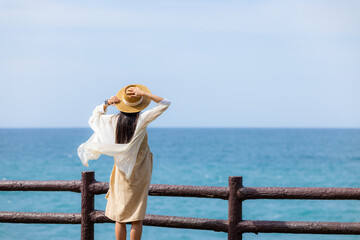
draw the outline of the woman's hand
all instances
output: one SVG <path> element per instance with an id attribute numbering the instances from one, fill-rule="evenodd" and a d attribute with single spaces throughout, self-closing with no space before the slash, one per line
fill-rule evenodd
<path id="1" fill-rule="evenodd" d="M 119 103 L 120 101 L 116 96 L 112 96 L 112 97 L 108 99 L 109 106 L 110 105 L 114 105 L 115 103 Z"/>
<path id="2" fill-rule="evenodd" d="M 131 87 L 127 89 L 126 94 L 132 98 L 133 97 L 140 97 L 144 96 L 145 92 L 136 87 Z"/>

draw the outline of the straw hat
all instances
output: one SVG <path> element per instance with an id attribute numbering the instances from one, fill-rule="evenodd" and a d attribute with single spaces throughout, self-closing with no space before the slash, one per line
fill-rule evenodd
<path id="1" fill-rule="evenodd" d="M 131 113 L 139 112 L 144 109 L 150 104 L 151 100 L 151 99 L 141 96 L 143 97 L 129 97 L 131 96 L 126 94 L 127 89 L 131 87 L 136 87 L 146 92 L 151 93 L 149 89 L 145 86 L 140 84 L 133 84 L 127 86 L 123 88 L 118 92 L 116 96 L 120 101 L 120 102 L 115 104 L 116 108 L 122 112 Z"/>

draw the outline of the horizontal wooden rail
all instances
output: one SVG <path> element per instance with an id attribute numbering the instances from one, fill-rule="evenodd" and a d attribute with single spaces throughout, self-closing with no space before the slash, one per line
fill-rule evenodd
<path id="1" fill-rule="evenodd" d="M 192 229 L 207 230 L 219 231 L 223 232 L 227 232 L 227 220 L 207 219 L 201 218 L 181 217 L 173 216 L 155 215 L 147 214 L 144 221 L 144 225 L 161 227 L 182 228 Z M 103 211 L 96 210 L 91 213 L 91 218 L 94 223 L 106 223 L 115 222 L 105 216 Z"/>
<path id="2" fill-rule="evenodd" d="M 228 199 L 228 187 L 197 186 L 181 185 L 171 185 L 155 184 L 151 184 L 149 190 L 149 195 L 156 196 L 172 196 L 187 197 L 210 198 Z M 69 191 L 76 192 L 80 193 L 81 181 L 14 181 L 2 180 L 0 183 L 0 191 Z M 92 194 L 103 194 L 107 193 L 110 185 L 106 182 L 102 182 L 94 181 L 88 186 L 89 190 Z"/>
<path id="3" fill-rule="evenodd" d="M 208 219 L 185 217 L 170 216 L 158 215 L 151 215 L 147 214 L 143 223 L 144 225 L 162 227 L 181 228 L 205 230 L 211 230 L 216 231 L 227 232 L 227 220 Z M 81 224 L 81 213 L 58 213 L 54 212 L 50 213 L 30 212 L 10 212 L 0 211 L 0 222 L 15 223 L 33 223 L 56 224 Z M 104 211 L 96 210 L 89 213 L 91 222 L 96 223 L 113 223 L 114 221 L 108 218 L 104 215 Z"/>
<path id="4" fill-rule="evenodd" d="M 241 221 L 237 226 L 239 232 L 246 233 L 244 232 L 251 233 L 287 233 L 310 234 L 349 234 L 353 235 L 356 234 L 360 234 L 360 223 L 344 222 L 307 222 L 285 221 Z"/>
<path id="5" fill-rule="evenodd" d="M 239 232 L 246 233 L 284 233 L 319 234 L 360 234 L 360 223 L 330 222 L 310 222 L 288 221 L 254 221 L 246 220 L 240 222 L 237 226 Z M 182 228 L 190 229 L 209 230 L 224 232 L 228 232 L 228 221 L 224 220 L 184 217 L 157 215 L 153 215 L 147 214 L 144 221 L 144 225 L 161 227 Z M 0 211 L 0 222 L 15 223 L 34 223 L 57 224 L 81 224 L 81 213 L 50 213 L 28 212 L 8 212 Z M 90 213 L 91 222 L 96 223 L 111 223 L 115 222 L 104 215 L 104 211 L 96 210 Z"/>
<path id="6" fill-rule="evenodd" d="M 45 213 L 39 212 L 14 212 L 0 211 L 0 222 L 15 223 L 38 223 L 61 224 L 80 224 L 81 222 L 81 214 L 79 213 L 68 213 L 46 212 Z"/>
<path id="7" fill-rule="evenodd" d="M 216 198 L 226 200 L 229 198 L 229 188 L 227 187 L 223 187 L 201 186 L 197 186 L 175 185 L 170 185 L 155 184 L 151 185 L 149 190 L 149 194 L 153 196 L 181 196 L 186 197 L 209 198 Z"/>
<path id="8" fill-rule="evenodd" d="M 323 188 L 301 187 L 244 187 L 239 190 L 237 195 L 239 199 L 244 199 L 242 200 L 251 199 L 301 199 L 324 200 L 360 200 L 360 188 Z"/>
<path id="9" fill-rule="evenodd" d="M 71 181 L 66 180 L 46 181 L 35 181 L 29 180 L 17 181 L 1 180 L 0 183 L 0 191 L 68 191 L 80 193 L 80 191 L 81 181 L 77 180 Z"/>
<path id="10" fill-rule="evenodd" d="M 301 187 L 244 187 L 239 190 L 237 195 L 240 200 L 253 199 L 298 199 L 321 200 L 360 200 L 360 188 L 323 188 Z M 227 200 L 229 196 L 229 187 L 202 186 L 180 185 L 151 184 L 149 190 L 149 195 L 154 196 L 194 197 L 201 198 L 215 198 Z M 63 191 L 80 192 L 81 181 L 16 181 L 0 180 L 0 191 Z M 90 192 L 94 194 L 106 194 L 110 185 L 106 182 L 101 182 L 95 181 L 89 185 Z"/>
<path id="11" fill-rule="evenodd" d="M 199 186 L 183 185 L 173 185 L 155 184 L 151 184 L 149 190 L 149 195 L 154 196 L 169 196 L 186 197 L 209 198 L 215 198 L 227 200 L 228 199 L 229 191 L 228 187 Z M 89 187 L 90 191 L 94 194 L 102 194 L 107 193 L 109 187 L 107 182 L 96 182 L 91 183 Z"/>

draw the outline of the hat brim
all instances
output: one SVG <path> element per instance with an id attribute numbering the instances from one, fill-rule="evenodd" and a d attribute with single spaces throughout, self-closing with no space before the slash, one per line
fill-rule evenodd
<path id="1" fill-rule="evenodd" d="M 123 100 L 123 96 L 125 95 L 125 89 L 127 89 L 129 87 L 136 87 L 148 93 L 151 93 L 149 89 L 145 86 L 140 84 L 133 84 L 125 87 L 120 90 L 119 91 L 116 95 L 116 96 L 120 101 L 120 102 L 115 104 L 116 108 L 122 112 L 131 113 L 139 112 L 146 108 L 150 103 L 151 101 L 151 99 L 144 97 L 142 102 L 139 105 L 135 106 L 129 106 L 125 104 Z"/>

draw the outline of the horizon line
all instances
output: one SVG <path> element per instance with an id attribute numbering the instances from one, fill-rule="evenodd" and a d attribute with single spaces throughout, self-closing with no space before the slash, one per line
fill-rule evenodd
<path id="1" fill-rule="evenodd" d="M 183 126 L 175 126 L 177 127 L 171 126 L 173 127 L 148 127 L 148 129 L 360 129 L 360 127 L 327 127 L 329 126 L 321 127 L 310 127 L 300 126 L 302 127 L 296 126 L 279 126 L 273 127 L 253 126 L 249 127 L 249 126 L 236 127 L 232 126 Z M 0 130 L 9 129 L 88 129 L 92 130 L 91 129 L 90 127 L 0 127 Z"/>

